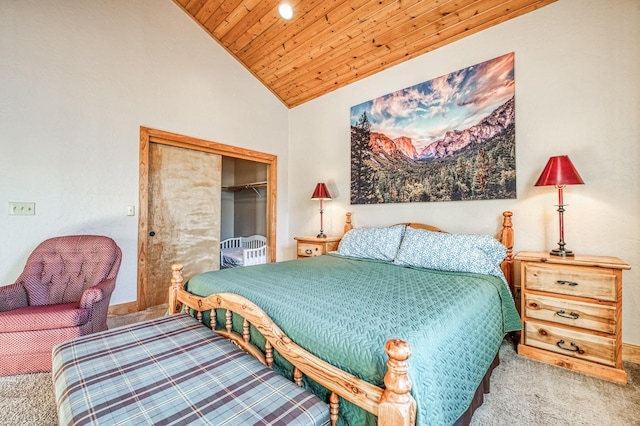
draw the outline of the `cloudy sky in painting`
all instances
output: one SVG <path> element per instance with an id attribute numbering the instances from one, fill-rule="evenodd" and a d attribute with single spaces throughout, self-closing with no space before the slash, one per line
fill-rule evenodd
<path id="1" fill-rule="evenodd" d="M 461 130 L 475 125 L 499 106 L 514 96 L 515 89 L 514 74 L 514 52 L 499 57 L 369 101 L 351 108 L 351 124 L 356 125 L 363 112 L 367 113 L 372 131 L 383 133 L 392 139 L 402 136 L 410 137 L 418 151 L 431 143 L 441 139 L 448 130 Z"/>

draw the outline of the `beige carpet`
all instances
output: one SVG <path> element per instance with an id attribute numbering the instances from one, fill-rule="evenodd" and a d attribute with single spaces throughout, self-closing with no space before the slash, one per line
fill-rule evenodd
<path id="1" fill-rule="evenodd" d="M 640 425 L 640 364 L 625 363 L 625 368 L 629 376 L 628 385 L 620 385 L 519 356 L 510 344 L 504 342 L 500 354 L 501 364 L 494 370 L 491 380 L 491 392 L 485 396 L 485 402 L 476 412 L 472 420 L 471 426 L 528 426 L 547 425 L 570 426 L 627 426 Z"/>
<path id="2" fill-rule="evenodd" d="M 624 386 L 608 382 L 518 356 L 511 345 L 505 341 L 500 350 L 501 364 L 493 372 L 491 383 L 491 392 L 485 396 L 485 401 L 473 417 L 472 426 L 535 426 L 539 425 L 586 426 L 627 426 L 640 425 L 640 364 L 625 364 L 629 377 L 629 384 Z M 0 377 L 0 424 L 43 426 L 56 425 L 57 421 L 50 372 L 26 375 Z M 142 314 L 108 319 L 111 327 L 163 315 L 165 307 Z"/>

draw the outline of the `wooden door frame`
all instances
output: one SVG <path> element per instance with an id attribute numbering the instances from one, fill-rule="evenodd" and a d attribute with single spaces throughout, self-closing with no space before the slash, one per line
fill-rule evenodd
<path id="1" fill-rule="evenodd" d="M 148 235 L 148 224 L 149 158 L 149 143 L 156 143 L 216 154 L 223 156 L 263 163 L 267 165 L 267 210 L 266 227 L 268 250 L 268 262 L 276 262 L 276 206 L 277 184 L 277 156 L 265 153 L 186 136 L 140 126 L 139 179 L 138 257 L 137 310 L 146 310 L 145 292 L 147 283 Z M 172 265 L 164 265 L 169 269 Z"/>

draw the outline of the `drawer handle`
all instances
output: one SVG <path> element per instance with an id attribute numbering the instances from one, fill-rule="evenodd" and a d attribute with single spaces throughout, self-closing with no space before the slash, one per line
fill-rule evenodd
<path id="1" fill-rule="evenodd" d="M 564 318 L 576 320 L 579 318 L 579 314 L 575 313 L 576 312 L 571 312 L 568 314 L 563 310 L 559 310 L 561 311 L 556 312 L 556 315 Z"/>
<path id="2" fill-rule="evenodd" d="M 566 284 L 570 286 L 577 286 L 578 284 L 579 283 L 575 282 L 564 280 L 557 280 L 556 282 L 561 285 L 565 285 Z"/>
<path id="3" fill-rule="evenodd" d="M 304 253 L 309 255 L 313 253 L 311 249 L 307 249 L 304 251 L 306 252 Z"/>
<path id="4" fill-rule="evenodd" d="M 579 352 L 580 350 L 580 348 L 573 342 L 570 343 L 571 347 L 563 347 L 562 345 L 566 344 L 564 340 L 559 340 L 556 345 L 561 349 L 573 352 Z"/>

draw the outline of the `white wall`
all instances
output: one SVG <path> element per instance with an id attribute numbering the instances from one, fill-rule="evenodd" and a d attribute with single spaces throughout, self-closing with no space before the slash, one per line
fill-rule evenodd
<path id="1" fill-rule="evenodd" d="M 450 231 L 494 234 L 498 229 L 500 212 L 513 210 L 516 235 L 515 250 L 548 250 L 555 247 L 558 239 L 557 192 L 554 188 L 534 188 L 534 184 L 549 156 L 568 154 L 584 179 L 585 185 L 567 187 L 564 200 L 568 205 L 565 219 L 567 248 L 581 254 L 619 256 L 633 267 L 624 273 L 623 306 L 623 342 L 640 345 L 640 154 L 639 146 L 640 108 L 640 2 L 633 0 L 592 1 L 578 0 L 561 0 L 550 5 L 422 56 L 291 110 L 290 135 L 290 182 L 290 205 L 297 208 L 290 218 L 290 235 L 315 235 L 319 227 L 318 205 L 310 199 L 316 182 L 327 181 L 334 200 L 325 204 L 325 230 L 330 234 L 341 234 L 344 211 L 352 211 L 355 226 L 387 225 L 401 221 L 420 221 L 434 224 Z M 516 110 L 517 200 L 421 203 L 378 205 L 349 205 L 350 149 L 349 117 L 350 107 L 371 99 L 501 55 L 515 51 Z M 291 241 L 286 252 L 293 258 L 294 247 Z"/>
<path id="2" fill-rule="evenodd" d="M 17 278 L 29 253 L 41 241 L 51 236 L 82 233 L 104 234 L 113 237 L 123 250 L 123 262 L 111 304 L 125 303 L 136 299 L 137 243 L 137 217 L 126 217 L 127 205 L 138 205 L 138 183 L 139 126 L 145 126 L 277 155 L 280 165 L 287 165 L 288 110 L 266 89 L 171 1 L 143 0 L 46 0 L 0 1 L 0 260 L 0 285 L 11 283 Z M 288 240 L 286 166 L 280 166 L 278 177 L 280 241 Z M 9 201 L 36 201 L 36 216 L 7 216 Z"/>

